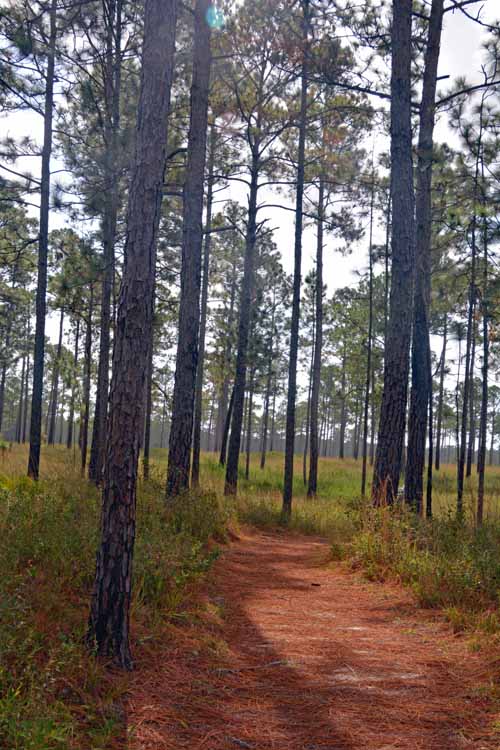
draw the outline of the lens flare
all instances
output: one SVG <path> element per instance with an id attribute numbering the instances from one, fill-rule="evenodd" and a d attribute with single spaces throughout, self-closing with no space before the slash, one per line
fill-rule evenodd
<path id="1" fill-rule="evenodd" d="M 211 4 L 206 13 L 206 19 L 208 24 L 212 29 L 217 30 L 221 29 L 224 24 L 224 17 L 222 11 Z"/>

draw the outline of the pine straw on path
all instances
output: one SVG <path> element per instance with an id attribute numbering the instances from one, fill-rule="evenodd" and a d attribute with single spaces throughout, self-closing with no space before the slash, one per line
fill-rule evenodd
<path id="1" fill-rule="evenodd" d="M 409 594 L 397 586 L 369 583 L 337 564 L 328 564 L 329 546 L 321 540 L 284 534 L 247 531 L 227 549 L 217 564 L 198 607 L 199 615 L 174 628 L 162 651 L 142 649 L 132 681 L 127 709 L 130 750 L 318 750 L 444 750 L 500 748 L 500 738 L 490 730 L 493 720 L 488 696 L 481 688 L 488 676 L 480 655 L 469 652 L 465 638 L 456 637 L 438 614 L 418 610 Z"/>

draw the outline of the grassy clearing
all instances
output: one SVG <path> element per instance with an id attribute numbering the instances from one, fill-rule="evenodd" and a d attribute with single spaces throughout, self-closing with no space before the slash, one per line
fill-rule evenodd
<path id="1" fill-rule="evenodd" d="M 65 450 L 56 447 L 45 456 L 42 480 L 37 484 L 22 476 L 26 458 L 25 451 L 15 449 L 0 469 L 0 712 L 0 747 L 12 750 L 93 749 L 112 748 L 123 733 L 122 698 L 127 686 L 127 677 L 113 675 L 86 652 L 83 644 L 98 534 L 99 498 L 95 488 L 81 480 Z M 206 571 L 219 552 L 209 540 L 225 538 L 229 512 L 214 493 L 192 494 L 167 512 L 163 500 L 163 485 L 154 479 L 145 487 L 141 485 L 138 509 L 138 528 L 134 569 L 135 581 L 133 608 L 134 638 L 136 642 L 161 636 L 165 623 L 179 610 L 187 585 Z"/>

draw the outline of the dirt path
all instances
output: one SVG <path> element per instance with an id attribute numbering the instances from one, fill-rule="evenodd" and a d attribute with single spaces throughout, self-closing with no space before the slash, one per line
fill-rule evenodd
<path id="1" fill-rule="evenodd" d="M 437 616 L 417 610 L 408 593 L 398 587 L 369 583 L 336 565 L 327 565 L 328 545 L 320 540 L 258 532 L 248 533 L 229 547 L 217 564 L 205 599 L 204 615 L 180 628 L 161 654 L 145 652 L 133 679 L 128 713 L 131 750 L 237 750 L 241 748 L 257 750 L 453 750 L 461 748 L 500 749 L 500 740 L 487 731 L 493 720 L 480 684 L 485 682 L 480 656 L 469 651 L 463 638 L 457 638 Z"/>

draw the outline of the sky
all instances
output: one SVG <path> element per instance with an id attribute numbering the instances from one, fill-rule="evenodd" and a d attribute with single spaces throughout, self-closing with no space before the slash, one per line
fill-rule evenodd
<path id="1" fill-rule="evenodd" d="M 440 86 L 443 91 L 450 87 L 452 80 L 464 75 L 470 83 L 480 82 L 481 47 L 486 31 L 479 25 L 459 11 L 445 13 L 439 69 L 439 76 L 451 76 Z M 355 283 L 356 271 L 363 271 L 367 266 L 367 236 L 353 246 L 351 254 L 344 257 L 335 247 L 338 243 L 327 238 L 324 254 L 324 278 L 330 295 L 335 289 Z M 292 212 L 278 209 L 269 209 L 262 212 L 269 220 L 268 226 L 275 228 L 274 238 L 282 257 L 284 268 L 289 273 L 293 273 L 294 221 Z M 5 135 L 16 137 L 28 134 L 40 142 L 43 134 L 42 118 L 33 113 L 17 113 L 1 120 Z M 315 243 L 314 227 L 310 226 L 305 229 L 303 240 L 303 277 L 314 267 Z M 485 0 L 482 4 L 468 8 L 482 7 L 481 17 L 483 21 L 491 22 L 500 16 L 500 5 L 498 0 Z M 438 119 L 435 133 L 436 141 L 446 141 L 453 144 L 456 137 L 449 128 L 446 115 Z M 36 176 L 39 172 L 39 167 L 33 158 L 19 163 L 20 169 L 30 169 Z M 57 321 L 51 317 L 47 323 L 47 333 L 54 341 L 57 335 Z M 65 225 L 66 219 L 63 215 L 51 214 L 51 229 Z M 384 229 L 381 225 L 375 229 L 374 242 L 384 242 Z M 245 200 L 240 189 L 231 188 L 226 196 Z M 379 152 L 387 149 L 388 145 L 380 139 L 375 148 Z M 63 166 L 54 159 L 53 170 L 59 169 Z M 263 193 L 262 199 L 270 197 Z"/>

